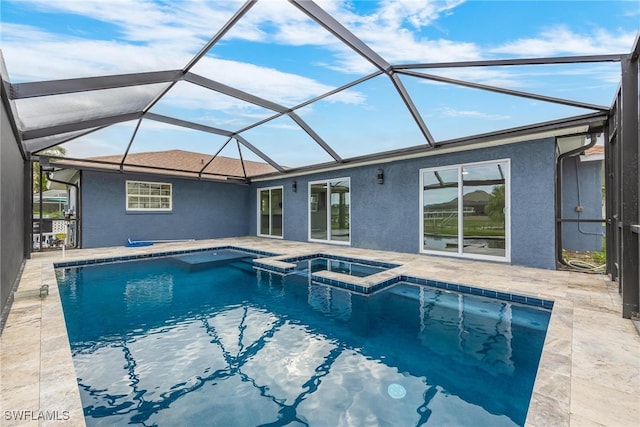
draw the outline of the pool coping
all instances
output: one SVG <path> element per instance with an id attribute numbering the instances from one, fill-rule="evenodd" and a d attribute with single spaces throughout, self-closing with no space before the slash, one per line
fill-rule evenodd
<path id="1" fill-rule="evenodd" d="M 424 255 L 396 253 L 331 246 L 330 250 L 351 256 L 408 261 L 401 268 L 404 273 L 422 277 L 437 276 L 451 283 L 453 277 L 485 289 L 508 293 L 515 289 L 520 293 L 536 298 L 553 300 L 554 304 L 525 425 L 633 425 L 640 416 L 636 394 L 640 379 L 640 370 L 628 367 L 640 367 L 640 338 L 632 321 L 621 318 L 621 304 L 616 284 L 601 276 L 446 259 Z M 0 340 L 0 347 L 12 350 L 2 352 L 2 407 L 14 409 L 67 410 L 71 419 L 16 422 L 15 425 L 85 425 L 57 286 L 50 286 L 50 295 L 43 300 L 16 298 Z M 268 253 L 299 253 L 328 250 L 326 245 L 249 237 L 192 242 L 178 246 L 187 250 L 226 245 L 261 250 L 274 249 Z M 42 253 L 27 261 L 17 291 L 36 289 L 43 283 L 55 283 L 54 263 L 60 260 L 60 253 Z M 122 253 L 123 247 L 67 252 L 67 259 L 75 260 L 105 258 L 104 254 Z M 140 248 L 126 248 L 129 254 L 161 253 L 156 246 Z M 599 393 L 593 393 L 593 386 L 598 386 Z"/>

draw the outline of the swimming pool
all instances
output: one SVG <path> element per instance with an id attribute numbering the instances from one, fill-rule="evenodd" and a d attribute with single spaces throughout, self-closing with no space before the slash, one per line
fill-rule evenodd
<path id="1" fill-rule="evenodd" d="M 525 305 L 402 282 L 369 296 L 314 282 L 301 275 L 283 276 L 253 269 L 251 254 L 235 253 L 222 263 L 201 253 L 107 264 L 60 268 L 56 270 L 87 425 L 258 425 L 477 425 L 508 426 L 524 424 L 550 312 Z"/>

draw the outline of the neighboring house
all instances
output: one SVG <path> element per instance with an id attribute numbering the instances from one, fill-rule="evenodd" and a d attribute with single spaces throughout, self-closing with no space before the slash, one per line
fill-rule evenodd
<path id="1" fill-rule="evenodd" d="M 42 210 L 40 210 L 40 193 L 33 193 L 33 208 L 34 218 L 38 218 L 41 211 L 44 218 L 60 218 L 64 216 L 64 212 L 67 208 L 68 200 L 68 192 L 64 189 L 50 189 L 42 192 Z"/>
<path id="2" fill-rule="evenodd" d="M 32 238 L 34 251 L 51 247 L 58 247 L 63 244 L 68 248 L 77 248 L 79 243 L 77 216 L 78 202 L 78 189 L 76 185 L 78 172 L 74 170 L 62 170 L 49 177 L 49 190 L 42 192 L 43 214 L 42 228 L 38 213 L 40 209 L 40 193 L 35 193 L 32 200 L 33 212 L 33 233 Z"/>
<path id="3" fill-rule="evenodd" d="M 562 186 L 563 206 L 562 217 L 566 219 L 597 219 L 605 217 L 604 206 L 604 145 L 595 145 L 581 154 L 564 160 L 562 166 Z M 602 251 L 605 232 L 604 222 L 599 223 L 587 222 L 565 222 L 562 226 L 562 248 L 571 251 Z"/>
<path id="4" fill-rule="evenodd" d="M 32 237 L 33 249 L 48 248 L 59 242 L 63 242 L 68 234 L 67 223 L 64 221 L 65 213 L 68 207 L 68 191 L 65 189 L 49 189 L 39 193 L 34 193 L 32 198 L 33 214 L 32 229 L 33 233 Z"/>

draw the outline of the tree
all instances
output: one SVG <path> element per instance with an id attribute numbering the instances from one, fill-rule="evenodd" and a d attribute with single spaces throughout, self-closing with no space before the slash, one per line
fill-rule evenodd
<path id="1" fill-rule="evenodd" d="M 40 166 L 39 162 L 34 162 L 32 169 L 33 193 L 39 193 L 41 189 L 40 186 Z M 66 149 L 61 146 L 54 146 L 40 152 L 39 155 L 46 156 L 64 157 L 66 154 Z M 42 181 L 42 191 L 48 190 L 49 184 L 48 179 L 46 174 L 43 174 Z"/>
<path id="2" fill-rule="evenodd" d="M 505 215 L 504 211 L 505 205 L 505 185 L 500 185 L 495 187 L 494 187 L 485 208 L 485 211 L 491 219 L 497 222 L 504 223 L 505 219 Z"/>

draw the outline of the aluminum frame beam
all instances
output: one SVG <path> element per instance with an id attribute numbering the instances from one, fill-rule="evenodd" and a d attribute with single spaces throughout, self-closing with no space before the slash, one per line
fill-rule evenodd
<path id="1" fill-rule="evenodd" d="M 472 88 L 509 95 L 559 104 L 604 112 L 609 111 L 609 107 L 576 101 L 537 94 L 529 92 L 519 91 L 482 84 L 455 79 L 429 74 L 411 71 L 400 71 L 398 73 L 415 77 Z"/>
<path id="2" fill-rule="evenodd" d="M 170 70 L 154 72 L 114 75 L 95 77 L 68 79 L 34 82 L 11 84 L 11 99 L 23 99 L 36 97 L 58 95 L 65 94 L 126 87 L 153 84 L 174 82 L 180 80 L 182 76 L 181 70 Z"/>
<path id="3" fill-rule="evenodd" d="M 619 189 L 621 193 L 621 224 L 622 228 L 620 258 L 621 265 L 620 274 L 620 284 L 622 296 L 622 314 L 624 318 L 638 318 L 640 314 L 640 235 L 633 233 L 632 226 L 640 224 L 640 186 L 640 126 L 639 85 L 638 80 L 640 76 L 638 56 L 629 55 L 622 63 L 621 103 L 619 113 L 621 117 L 620 141 L 621 159 L 619 174 L 621 175 L 621 185 Z M 637 38 L 635 50 L 638 50 Z"/>
<path id="4" fill-rule="evenodd" d="M 285 114 L 290 110 L 288 108 L 257 96 L 232 87 L 193 73 L 186 73 L 184 77 L 185 81 L 192 83 L 205 88 L 243 101 L 255 105 L 280 113 Z"/>
<path id="5" fill-rule="evenodd" d="M 612 281 L 617 281 L 618 275 L 618 252 L 619 246 L 617 242 L 618 236 L 617 216 L 618 204 L 617 199 L 619 195 L 615 188 L 620 188 L 616 183 L 617 177 L 616 170 L 616 163 L 619 144 L 617 144 L 618 138 L 618 116 L 617 112 L 619 101 L 619 90 L 615 98 L 605 130 L 606 130 L 604 142 L 605 186 L 606 195 L 605 199 L 606 203 L 606 249 L 605 253 L 606 257 L 606 273 L 609 274 Z"/>
<path id="6" fill-rule="evenodd" d="M 186 128 L 219 135 L 231 137 L 235 134 L 230 131 L 218 128 L 200 124 L 172 117 L 149 112 L 144 115 L 144 118 L 147 119 Z"/>
<path id="7" fill-rule="evenodd" d="M 610 54 L 608 55 L 573 56 L 559 57 L 529 58 L 506 59 L 484 60 L 452 62 L 430 63 L 421 63 L 397 65 L 392 66 L 394 70 L 424 69 L 427 68 L 448 68 L 471 67 L 500 66 L 535 65 L 550 65 L 580 63 L 613 62 L 620 62 L 627 54 Z"/>

